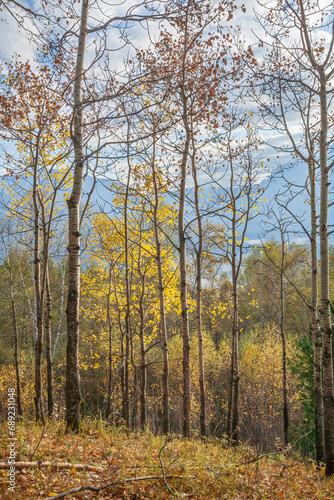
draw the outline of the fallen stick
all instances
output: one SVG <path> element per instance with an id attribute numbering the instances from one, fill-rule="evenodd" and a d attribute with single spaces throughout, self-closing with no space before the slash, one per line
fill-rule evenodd
<path id="1" fill-rule="evenodd" d="M 34 457 L 39 446 L 45 434 L 45 432 L 50 425 L 52 421 L 51 419 L 47 425 L 46 426 L 46 422 L 44 423 L 42 432 L 39 440 L 32 454 L 29 459 L 29 462 L 31 462 Z"/>
<path id="2" fill-rule="evenodd" d="M 163 481 L 168 490 L 168 491 L 172 496 L 174 493 L 169 485 L 167 481 L 167 477 L 165 471 L 164 465 L 161 454 L 162 454 L 163 449 L 167 446 L 167 441 L 168 443 L 167 439 L 164 444 L 161 448 L 159 452 L 159 459 L 162 472 L 163 476 Z"/>
<path id="3" fill-rule="evenodd" d="M 284 454 L 290 451 L 300 440 L 309 435 L 312 431 L 309 431 L 309 432 L 305 434 L 298 439 L 297 439 L 293 445 L 289 445 L 282 450 L 274 452 L 267 453 L 260 455 L 259 455 L 254 458 L 238 464 L 235 464 L 235 466 L 247 465 L 248 464 L 259 461 L 260 460 L 265 457 L 277 455 Z"/>
<path id="4" fill-rule="evenodd" d="M 57 500 L 65 497 L 65 496 L 83 491 L 87 491 L 98 492 L 109 487 L 125 483 L 148 480 L 158 479 L 163 480 L 163 478 L 160 474 L 159 476 L 147 476 L 131 478 L 123 479 L 109 482 L 99 486 L 85 485 L 60 493 L 46 499 L 44 500 Z M 175 478 L 184 479 L 193 478 L 196 476 L 183 476 L 169 475 L 164 477 L 168 479 Z"/>
<path id="5" fill-rule="evenodd" d="M 32 467 L 45 468 L 49 467 L 53 469 L 74 469 L 78 470 L 99 471 L 104 471 L 105 469 L 95 466 L 83 464 L 75 464 L 64 462 L 49 461 L 45 462 L 40 461 L 26 462 L 16 462 L 13 464 L 6 462 L 0 462 L 0 470 L 7 469 L 13 466 L 19 470 Z"/>

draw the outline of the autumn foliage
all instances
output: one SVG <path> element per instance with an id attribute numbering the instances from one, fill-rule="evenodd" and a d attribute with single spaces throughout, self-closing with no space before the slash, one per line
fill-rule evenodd
<path id="1" fill-rule="evenodd" d="M 333 253 L 329 212 L 333 204 L 329 176 L 333 165 L 331 135 L 334 44 L 329 34 L 331 12 L 305 0 L 269 2 L 255 17 L 270 39 L 266 52 L 261 38 L 249 46 L 237 21 L 247 14 L 246 7 L 229 1 L 185 0 L 146 1 L 130 7 L 117 5 L 113 14 L 100 2 L 50 2 L 33 11 L 16 2 L 4 2 L 4 10 L 27 31 L 36 50 L 34 60 L 25 61 L 17 54 L 2 64 L 0 79 L 0 156 L 2 160 L 0 210 L 0 397 L 1 443 L 6 443 L 8 388 L 17 391 L 17 460 L 19 467 L 16 492 L 7 498 L 49 497 L 74 494 L 76 498 L 166 498 L 170 497 L 263 499 L 332 498 L 334 461 L 333 337 Z M 146 43 L 136 44 L 132 29 L 148 34 Z M 115 61 L 116 43 L 130 52 Z M 32 23 L 28 30 L 23 23 L 22 8 Z M 296 208 L 296 200 L 304 200 L 305 213 Z M 87 490 L 67 492 L 88 482 Z M 49 461 L 64 463 L 55 470 Z M 102 481 L 114 483 L 103 489 Z"/>

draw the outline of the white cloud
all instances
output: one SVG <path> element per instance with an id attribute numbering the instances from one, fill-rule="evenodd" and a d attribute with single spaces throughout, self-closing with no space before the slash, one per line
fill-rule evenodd
<path id="1" fill-rule="evenodd" d="M 35 50 L 34 46 L 29 41 L 26 32 L 18 26 L 14 18 L 7 14 L 7 19 L 2 21 L 0 25 L 1 26 L 0 49 L 0 57 L 2 60 L 11 58 L 16 53 L 21 57 L 23 61 L 30 59 L 34 56 Z M 26 25 L 28 29 L 33 29 L 31 22 L 27 19 Z"/>

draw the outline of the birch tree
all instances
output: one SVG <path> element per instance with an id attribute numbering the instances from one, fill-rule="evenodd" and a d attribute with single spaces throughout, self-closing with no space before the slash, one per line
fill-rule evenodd
<path id="1" fill-rule="evenodd" d="M 75 430 L 79 430 L 81 397 L 80 388 L 79 359 L 79 316 L 80 294 L 80 230 L 85 208 L 81 208 L 81 202 L 83 186 L 83 177 L 87 160 L 93 155 L 96 148 L 92 145 L 88 148 L 90 152 L 87 158 L 86 152 L 88 141 L 101 123 L 105 125 L 107 119 L 115 118 L 120 115 L 115 108 L 115 96 L 126 91 L 127 87 L 117 85 L 107 69 L 105 75 L 107 83 L 101 96 L 96 89 L 92 90 L 86 84 L 88 77 L 85 67 L 85 57 L 87 50 L 87 35 L 100 36 L 102 45 L 96 52 L 90 64 L 90 69 L 96 70 L 98 61 L 107 47 L 107 31 L 112 28 L 121 29 L 122 22 L 133 21 L 137 22 L 162 19 L 168 15 L 165 10 L 161 13 L 149 2 L 143 2 L 130 8 L 122 15 L 109 16 L 101 22 L 94 20 L 94 5 L 87 0 L 83 0 L 80 13 L 75 12 L 72 5 L 68 4 L 68 12 L 64 11 L 70 20 L 74 18 L 80 25 L 78 33 L 78 45 L 74 48 L 70 43 L 66 45 L 67 39 L 75 33 L 65 27 L 63 37 L 57 36 L 57 41 L 60 46 L 59 54 L 64 68 L 68 64 L 64 55 L 66 46 L 69 59 L 74 50 L 75 55 L 75 74 L 73 82 L 73 95 L 72 99 L 73 115 L 73 128 L 71 134 L 74 150 L 73 187 L 68 203 L 69 223 L 69 243 L 68 247 L 69 257 L 67 312 L 67 329 L 66 408 L 66 417 L 67 427 Z M 87 108 L 96 102 L 98 107 L 104 102 L 104 114 L 98 118 L 89 114 Z M 107 144 L 118 144 L 116 140 L 112 141 L 106 132 L 101 149 Z M 148 13 L 143 15 L 137 14 L 136 10 L 147 5 Z M 86 125 L 89 120 L 88 116 L 92 119 L 93 125 L 90 129 Z M 89 27 L 89 15 L 92 11 L 92 25 Z M 57 18 L 54 22 L 59 23 L 62 18 Z M 106 58 L 108 69 L 109 63 L 108 54 Z M 103 72 L 100 66 L 99 71 Z"/>
<path id="2" fill-rule="evenodd" d="M 309 97 L 315 96 L 312 121 L 316 124 L 317 131 L 318 159 L 320 171 L 319 241 L 320 245 L 320 292 L 319 305 L 320 325 L 322 336 L 323 397 L 324 417 L 324 449 L 327 476 L 334 473 L 334 411 L 332 333 L 330 312 L 329 259 L 328 239 L 330 231 L 328 227 L 329 183 L 329 174 L 334 162 L 330 159 L 329 146 L 331 139 L 328 130 L 333 92 L 334 31 L 330 16 L 330 6 L 323 9 L 318 1 L 312 3 L 305 0 L 293 2 L 285 1 L 271 2 L 264 7 L 264 13 L 257 18 L 271 38 L 271 47 L 268 51 L 272 60 L 279 63 L 279 67 L 274 63 L 272 67 L 278 73 L 268 73 L 263 66 L 261 78 L 269 82 L 279 78 L 282 83 L 283 92 L 291 98 L 291 103 L 298 107 L 299 93 L 289 94 L 289 85 L 294 84 L 295 89 L 300 88 L 301 94 L 308 93 Z M 321 458 L 321 403 L 319 409 L 320 413 L 317 418 L 319 426 L 317 435 L 319 444 L 318 457 Z M 314 329 L 316 363 L 319 365 L 319 349 L 320 337 Z M 317 387 L 319 387 L 319 369 L 317 369 Z M 309 156 L 311 163 L 315 160 Z M 313 323 L 316 327 L 316 318 Z M 260 45 L 264 45 L 261 39 Z M 312 176 L 312 167 L 310 162 Z"/>
<path id="3" fill-rule="evenodd" d="M 155 51 L 141 56 L 147 66 L 155 76 L 157 91 L 163 89 L 174 126 L 173 132 L 168 132 L 163 140 L 165 150 L 174 152 L 170 162 L 175 165 L 178 176 L 169 178 L 177 190 L 178 216 L 178 247 L 180 262 L 181 333 L 183 341 L 183 434 L 189 437 L 191 429 L 190 345 L 187 286 L 187 258 L 186 245 L 188 221 L 186 215 L 187 199 L 187 182 L 191 168 L 192 129 L 191 122 L 196 123 L 195 136 L 200 123 L 204 124 L 215 105 L 221 110 L 221 103 L 216 103 L 215 99 L 217 88 L 226 75 L 227 55 L 231 38 L 224 30 L 223 26 L 227 19 L 231 19 L 235 6 L 228 2 L 213 6 L 210 2 L 202 3 L 190 0 L 185 3 L 176 3 L 182 14 L 171 23 L 173 29 L 164 31 Z M 217 24 L 217 34 L 208 33 Z"/>
<path id="4" fill-rule="evenodd" d="M 275 196 L 278 205 L 284 209 L 295 222 L 296 229 L 306 236 L 310 242 L 311 262 L 310 269 L 311 291 L 311 298 L 308 304 L 309 309 L 313 343 L 314 361 L 314 384 L 316 443 L 317 463 L 324 462 L 324 435 L 322 371 L 322 332 L 320 328 L 318 308 L 319 295 L 318 290 L 318 231 L 319 209 L 317 199 L 319 164 L 317 149 L 319 133 L 317 122 L 317 116 L 314 120 L 315 94 L 305 88 L 303 93 L 295 82 L 283 82 L 279 78 L 268 85 L 274 98 L 272 101 L 260 105 L 265 117 L 270 117 L 269 127 L 273 127 L 281 134 L 286 133 L 289 142 L 275 145 L 275 149 L 281 154 L 289 153 L 294 157 L 297 167 L 301 164 L 307 165 L 304 182 L 289 181 L 289 172 L 282 171 L 279 175 L 283 180 L 284 184 Z M 292 204 L 296 202 L 297 196 L 306 197 L 310 210 L 310 230 L 307 223 L 308 216 L 292 209 Z M 302 125 L 301 137 L 295 137 L 291 129 L 293 125 L 287 117 L 293 110 Z"/>
<path id="5" fill-rule="evenodd" d="M 67 94 L 58 78 L 51 75 L 50 69 L 42 65 L 38 66 L 39 73 L 33 71 L 29 62 L 23 63 L 15 58 L 7 64 L 8 71 L 4 81 L 5 91 L 0 100 L 2 115 L 1 121 L 2 137 L 6 143 L 15 144 L 16 150 L 5 151 L 3 155 L 7 171 L 10 175 L 7 179 L 9 197 L 4 202 L 15 219 L 20 234 L 22 228 L 28 229 L 32 234 L 32 254 L 33 258 L 36 313 L 35 370 L 35 402 L 36 420 L 44 422 L 44 414 L 42 398 L 42 361 L 45 327 L 47 325 L 49 344 L 48 348 L 49 414 L 53 412 L 52 387 L 52 370 L 50 328 L 50 303 L 48 299 L 48 313 L 45 317 L 46 295 L 49 295 L 48 276 L 48 265 L 52 232 L 55 228 L 54 220 L 60 195 L 70 180 L 69 166 L 66 162 L 72 150 L 68 140 L 67 116 L 64 107 L 63 97 Z M 54 86 L 49 86 L 53 78 Z M 15 183 L 11 181 L 15 173 Z M 16 194 L 13 189 L 21 191 Z"/>

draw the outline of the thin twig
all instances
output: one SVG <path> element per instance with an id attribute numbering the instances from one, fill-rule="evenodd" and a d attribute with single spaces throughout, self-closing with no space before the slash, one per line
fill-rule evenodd
<path id="1" fill-rule="evenodd" d="M 299 464 L 301 462 L 297 462 L 292 464 L 287 465 L 283 465 L 282 469 L 279 475 L 281 478 L 283 475 L 284 470 L 295 466 Z"/>
<path id="2" fill-rule="evenodd" d="M 172 495 L 174 494 L 173 490 L 172 490 L 167 481 L 165 472 L 164 465 L 161 454 L 162 454 L 162 452 L 167 445 L 167 441 L 168 443 L 167 439 L 161 448 L 160 447 L 159 454 L 159 459 L 160 465 L 162 472 L 163 477 L 163 481 L 169 493 Z"/>
<path id="3" fill-rule="evenodd" d="M 31 462 L 36 453 L 37 450 L 41 442 L 45 432 L 51 423 L 53 421 L 50 419 L 47 425 L 46 422 L 44 424 L 40 439 L 39 440 L 32 454 L 29 459 L 29 462 Z"/>
<path id="4" fill-rule="evenodd" d="M 265 457 L 270 456 L 278 455 L 280 454 L 284 454 L 292 449 L 300 440 L 309 435 L 312 431 L 309 431 L 309 432 L 305 434 L 298 439 L 297 439 L 293 445 L 287 447 L 280 451 L 267 453 L 265 454 L 260 455 L 250 460 L 237 464 L 235 465 L 239 466 L 248 464 L 259 461 L 260 460 Z"/>

